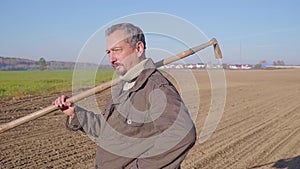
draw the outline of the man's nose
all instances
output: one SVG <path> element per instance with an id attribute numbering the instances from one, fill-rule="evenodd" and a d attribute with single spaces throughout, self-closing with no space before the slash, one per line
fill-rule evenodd
<path id="1" fill-rule="evenodd" d="M 116 58 L 115 54 L 111 53 L 109 55 L 109 60 L 111 64 L 117 60 L 117 56 Z"/>

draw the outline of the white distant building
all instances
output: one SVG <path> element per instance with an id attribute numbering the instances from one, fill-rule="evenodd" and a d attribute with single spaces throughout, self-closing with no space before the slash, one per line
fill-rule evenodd
<path id="1" fill-rule="evenodd" d="M 196 67 L 192 64 L 188 64 L 187 66 L 186 64 L 186 68 L 191 69 L 192 69 Z"/>
<path id="2" fill-rule="evenodd" d="M 233 70 L 240 69 L 247 70 L 252 69 L 252 66 L 247 64 L 237 64 L 233 65 L 229 65 L 229 69 L 235 69 Z"/>
<path id="3" fill-rule="evenodd" d="M 202 69 L 200 68 L 205 68 L 207 66 L 203 63 L 198 63 L 196 64 L 196 68 Z"/>
<path id="4" fill-rule="evenodd" d="M 241 69 L 247 70 L 252 69 L 252 66 L 247 64 L 243 65 L 242 64 Z"/>
<path id="5" fill-rule="evenodd" d="M 177 69 L 181 69 L 185 67 L 181 64 L 179 64 L 174 67 Z"/>

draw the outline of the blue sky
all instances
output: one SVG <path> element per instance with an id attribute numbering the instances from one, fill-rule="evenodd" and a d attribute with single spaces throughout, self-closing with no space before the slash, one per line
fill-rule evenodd
<path id="1" fill-rule="evenodd" d="M 190 22 L 200 29 L 208 38 L 216 37 L 221 46 L 225 63 L 257 63 L 261 60 L 266 60 L 270 62 L 277 60 L 282 60 L 288 64 L 300 64 L 299 44 L 300 34 L 300 1 L 294 0 L 278 1 L 280 0 L 240 0 L 208 1 L 196 0 L 192 1 L 166 0 L 136 1 L 129 0 L 111 1 L 104 2 L 100 1 L 58 0 L 0 0 L 0 56 L 11 57 L 19 57 L 37 60 L 42 57 L 49 61 L 51 60 L 68 61 L 75 61 L 81 49 L 88 39 L 100 28 L 115 19 L 129 15 L 144 12 L 159 12 L 166 13 L 180 17 Z M 151 21 L 158 26 L 161 24 Z"/>

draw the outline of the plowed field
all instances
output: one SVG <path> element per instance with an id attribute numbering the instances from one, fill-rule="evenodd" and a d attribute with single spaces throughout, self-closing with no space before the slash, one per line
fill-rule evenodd
<path id="1" fill-rule="evenodd" d="M 225 109 L 221 120 L 213 135 L 205 142 L 201 144 L 197 142 L 183 163 L 181 168 L 228 169 L 252 169 L 275 168 L 300 169 L 300 69 L 287 69 L 285 70 L 260 70 L 238 71 L 225 71 L 227 84 Z M 45 116 L 7 131 L 0 134 L 0 168 L 93 168 L 96 144 L 80 132 L 69 132 L 64 127 L 65 117 L 59 110 Z M 0 124 L 5 123 L 46 107 L 61 93 L 48 96 L 29 96 L 19 99 L 4 100 L 0 102 Z M 203 125 L 209 109 L 211 100 L 209 79 L 207 73 L 201 69 L 193 71 L 200 87 L 194 90 L 200 91 L 200 109 L 196 123 L 197 129 L 199 134 Z M 102 107 L 109 94 L 109 90 L 97 95 L 98 101 Z M 174 71 L 184 78 L 184 71 Z M 189 101 L 188 108 L 193 110 L 193 106 Z"/>

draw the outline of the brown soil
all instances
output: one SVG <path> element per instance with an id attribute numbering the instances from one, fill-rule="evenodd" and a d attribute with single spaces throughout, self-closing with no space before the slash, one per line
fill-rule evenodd
<path id="1" fill-rule="evenodd" d="M 205 142 L 201 144 L 197 142 L 183 163 L 181 168 L 229 169 L 248 169 L 279 168 L 296 169 L 300 168 L 300 69 L 287 69 L 285 70 L 260 70 L 238 71 L 225 71 L 227 83 L 227 96 L 224 114 L 214 134 Z M 65 117 L 59 110 L 45 116 L 12 129 L 0 134 L 0 168 L 93 168 L 96 145 L 86 136 L 80 132 L 70 132 L 64 128 Z M 0 124 L 5 123 L 36 111 L 48 106 L 60 94 L 48 96 L 30 96 L 20 99 L 13 99 L 0 102 Z M 195 70 L 194 74 L 199 82 L 199 89 L 201 97 L 200 108 L 196 124 L 199 135 L 210 106 L 210 86 L 207 72 Z M 109 91 L 97 95 L 101 108 L 109 95 Z M 178 74 L 184 75 L 184 71 L 177 71 Z M 193 108 L 189 103 L 188 108 Z"/>

